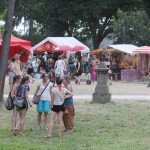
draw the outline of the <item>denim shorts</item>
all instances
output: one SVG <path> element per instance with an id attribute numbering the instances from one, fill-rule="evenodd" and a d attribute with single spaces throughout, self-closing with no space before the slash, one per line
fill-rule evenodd
<path id="1" fill-rule="evenodd" d="M 46 100 L 48 101 L 42 100 L 40 100 L 37 105 L 37 112 L 49 112 L 50 110 L 50 101 Z"/>

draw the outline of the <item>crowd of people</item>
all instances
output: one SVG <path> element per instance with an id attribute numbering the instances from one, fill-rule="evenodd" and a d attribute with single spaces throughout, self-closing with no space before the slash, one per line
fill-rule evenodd
<path id="1" fill-rule="evenodd" d="M 28 61 L 21 70 L 20 58 L 20 54 L 16 54 L 13 59 L 9 64 L 8 69 L 9 67 L 9 79 L 10 95 L 14 104 L 12 118 L 12 130 L 14 135 L 18 134 L 18 129 L 20 135 L 24 135 L 24 127 L 26 115 L 28 108 L 32 106 L 32 102 L 29 101 L 28 97 L 30 89 L 29 83 L 34 82 L 33 75 L 36 66 L 36 72 L 40 72 L 42 74 L 41 78 L 42 78 L 38 84 L 34 94 L 33 100 L 38 96 L 40 96 L 40 99 L 37 104 L 37 110 L 38 116 L 37 120 L 39 129 L 41 129 L 42 119 L 42 115 L 44 115 L 44 129 L 48 131 L 48 132 L 45 138 L 51 138 L 53 130 L 55 117 L 57 117 L 59 126 L 58 135 L 60 136 L 64 127 L 66 132 L 70 132 L 73 128 L 74 124 L 74 117 L 75 113 L 73 101 L 73 92 L 70 80 L 74 77 L 76 81 L 76 84 L 80 85 L 80 76 L 84 73 L 89 75 L 90 80 L 96 80 L 96 71 L 100 66 L 103 61 L 104 66 L 109 68 L 108 74 L 109 76 L 108 78 L 111 85 L 112 81 L 112 67 L 114 73 L 117 72 L 117 58 L 114 62 L 107 58 L 100 60 L 94 55 L 88 57 L 85 55 L 81 56 L 80 54 L 76 59 L 71 55 L 68 59 L 64 54 L 57 55 L 57 58 L 50 55 L 46 52 L 43 56 L 37 56 L 37 61 L 33 67 L 32 59 L 30 56 Z M 48 126 L 48 114 L 50 111 L 50 122 Z M 21 101 L 23 102 L 21 106 L 16 105 Z M 19 114 L 19 119 L 17 122 L 17 114 Z"/>
<path id="2" fill-rule="evenodd" d="M 64 75 L 59 68 L 57 68 L 60 75 L 55 78 L 56 86 L 49 80 L 49 74 L 45 71 L 42 75 L 42 79 L 38 84 L 34 94 L 33 100 L 34 100 L 36 96 L 40 95 L 40 99 L 37 104 L 37 108 L 38 116 L 37 120 L 39 129 L 43 128 L 41 127 L 42 122 L 42 114 L 44 114 L 44 128 L 47 132 L 47 134 L 44 138 L 50 138 L 54 135 L 53 134 L 54 121 L 57 116 L 58 120 L 59 127 L 58 132 L 58 136 L 61 136 L 63 129 L 63 127 L 65 132 L 69 133 L 72 131 L 74 124 L 74 118 L 75 112 L 73 100 L 73 92 L 71 84 L 70 79 L 69 77 Z M 31 74 L 28 75 L 23 73 L 21 70 L 20 63 L 20 55 L 16 54 L 13 59 L 13 60 L 9 65 L 9 78 L 10 92 L 9 97 L 10 95 L 13 102 L 13 110 L 11 122 L 11 128 L 14 135 L 25 135 L 24 130 L 25 120 L 28 109 L 34 105 L 29 100 L 29 96 L 30 86 L 29 86 Z M 48 125 L 48 114 L 50 111 L 50 122 Z M 59 62 L 61 66 L 62 65 L 59 61 L 63 59 L 58 59 L 58 64 Z M 19 114 L 19 118 L 17 121 L 17 114 Z M 28 64 L 29 66 L 29 61 Z"/>

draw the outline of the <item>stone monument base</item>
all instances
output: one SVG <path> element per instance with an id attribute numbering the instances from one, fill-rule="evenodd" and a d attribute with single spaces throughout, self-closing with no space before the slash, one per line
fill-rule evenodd
<path id="1" fill-rule="evenodd" d="M 99 103 L 103 104 L 111 101 L 111 94 L 110 93 L 106 94 L 97 93 L 93 93 L 93 98 L 92 103 Z"/>

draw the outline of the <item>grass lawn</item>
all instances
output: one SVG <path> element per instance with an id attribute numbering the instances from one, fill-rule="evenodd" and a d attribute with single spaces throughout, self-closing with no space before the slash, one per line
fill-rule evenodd
<path id="1" fill-rule="evenodd" d="M 46 132 L 42 129 L 43 130 L 38 130 L 36 125 L 37 115 L 35 110 L 35 106 L 29 110 L 27 115 L 25 129 L 26 136 L 20 136 L 18 135 L 14 137 L 10 131 L 10 119 L 12 111 L 8 111 L 3 107 L 0 111 L 0 150 L 150 150 L 150 103 L 146 102 L 126 102 L 128 101 L 120 102 L 114 102 L 103 105 L 96 104 L 92 104 L 85 102 L 75 102 L 76 111 L 75 122 L 75 126 L 72 134 L 68 134 L 63 133 L 62 137 L 57 137 L 57 133 L 58 125 L 55 126 L 54 135 L 53 139 L 47 140 L 43 138 Z"/>

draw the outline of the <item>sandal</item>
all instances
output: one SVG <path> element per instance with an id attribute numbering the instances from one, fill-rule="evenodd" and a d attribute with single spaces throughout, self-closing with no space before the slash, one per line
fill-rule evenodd
<path id="1" fill-rule="evenodd" d="M 25 134 L 21 132 L 22 133 L 18 133 L 20 134 L 18 135 L 25 136 Z"/>
<path id="2" fill-rule="evenodd" d="M 43 138 L 49 139 L 53 138 L 49 135 L 48 135 Z"/>

